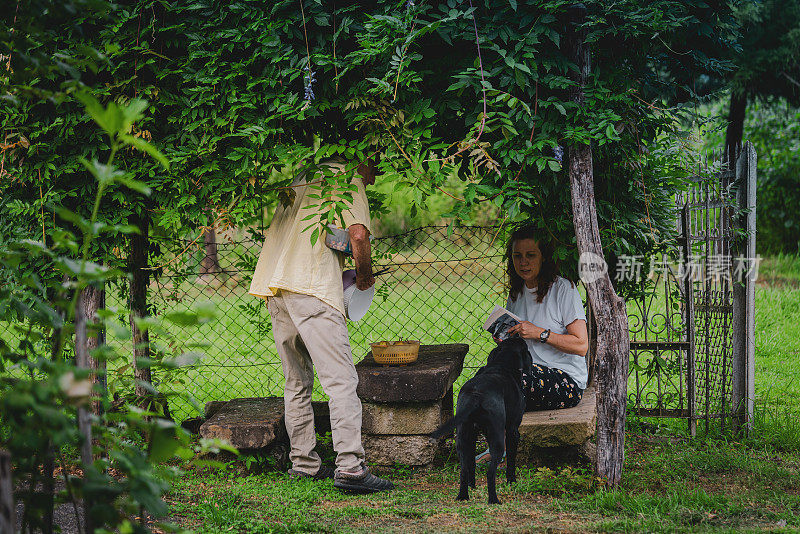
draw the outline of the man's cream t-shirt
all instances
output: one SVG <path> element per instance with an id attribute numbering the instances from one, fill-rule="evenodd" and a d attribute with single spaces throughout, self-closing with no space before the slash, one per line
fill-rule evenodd
<path id="1" fill-rule="evenodd" d="M 342 255 L 327 247 L 324 242 L 324 232 L 313 246 L 310 239 L 313 228 L 303 231 L 314 219 L 303 219 L 318 210 L 319 199 L 308 197 L 319 191 L 304 184 L 293 188 L 296 195 L 292 205 L 288 207 L 279 206 L 267 231 L 262 249 L 254 273 L 249 294 L 267 299 L 282 290 L 315 296 L 344 314 L 343 286 L 341 277 L 344 259 Z M 346 228 L 360 223 L 371 231 L 369 209 L 364 184 L 357 172 L 350 170 L 353 174 L 352 182 L 357 186 L 357 191 L 353 193 L 353 203 L 341 214 Z M 331 161 L 320 164 L 329 166 L 334 172 L 348 172 L 348 167 L 342 162 Z M 294 184 L 303 184 L 314 181 L 300 174 Z"/>

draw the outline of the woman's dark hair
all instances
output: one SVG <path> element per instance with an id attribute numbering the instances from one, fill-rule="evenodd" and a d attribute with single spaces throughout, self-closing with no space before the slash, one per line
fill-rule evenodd
<path id="1" fill-rule="evenodd" d="M 515 241 L 526 239 L 533 239 L 537 244 L 542 255 L 542 263 L 537 280 L 538 285 L 536 298 L 537 302 L 542 302 L 558 275 L 558 267 L 553 257 L 554 249 L 554 244 L 552 240 L 542 237 L 543 232 L 532 226 L 525 226 L 519 228 L 512 233 L 507 243 L 506 252 L 509 297 L 513 302 L 520 296 L 524 283 L 523 279 L 517 274 L 513 264 L 513 247 Z"/>

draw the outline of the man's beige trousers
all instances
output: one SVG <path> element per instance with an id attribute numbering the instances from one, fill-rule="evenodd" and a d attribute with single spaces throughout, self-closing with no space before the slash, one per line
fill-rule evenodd
<path id="1" fill-rule="evenodd" d="M 315 367 L 321 385 L 329 400 L 333 445 L 337 455 L 336 470 L 359 471 L 364 463 L 364 451 L 361 439 L 362 405 L 356 393 L 358 378 L 354 365 L 344 316 L 331 306 L 313 296 L 285 291 L 281 291 L 277 296 L 268 299 L 268 307 L 272 322 L 277 351 L 281 359 L 285 381 L 284 397 L 286 426 L 291 446 L 290 459 L 295 470 L 311 474 L 316 473 L 322 462 L 314 449 L 316 442 L 313 408 L 311 402 Z"/>

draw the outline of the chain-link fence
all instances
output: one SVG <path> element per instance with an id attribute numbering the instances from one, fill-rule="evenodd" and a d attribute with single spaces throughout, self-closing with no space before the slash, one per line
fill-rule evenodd
<path id="1" fill-rule="evenodd" d="M 170 408 L 178 420 L 195 414 L 206 401 L 283 394 L 283 375 L 274 344 L 268 311 L 263 301 L 247 293 L 261 245 L 259 240 L 223 234 L 217 243 L 171 239 L 153 242 L 160 264 L 151 266 L 153 274 L 148 294 L 151 314 L 161 316 L 213 303 L 216 318 L 204 324 L 183 326 L 181 322 L 164 321 L 159 329 L 151 329 L 151 341 L 156 354 L 203 353 L 198 363 L 156 373 L 152 380 L 160 391 L 178 391 L 196 398 L 195 406 L 173 397 Z M 388 272 L 378 278 L 374 303 L 362 321 L 348 324 L 354 359 L 359 362 L 369 350 L 370 341 L 416 339 L 425 344 L 467 343 L 471 346 L 457 388 L 474 374 L 472 370 L 483 365 L 494 343 L 482 326 L 491 308 L 506 301 L 504 251 L 509 228 L 429 226 L 372 241 L 375 269 L 388 268 Z M 669 276 L 646 297 L 628 301 L 631 342 L 631 373 L 629 379 L 629 403 L 636 413 L 647 416 L 687 417 L 691 421 L 717 418 L 730 412 L 731 370 L 730 288 L 723 280 L 691 284 L 692 306 L 687 306 L 688 286 Z M 714 216 L 724 217 L 713 205 L 714 198 L 690 196 L 681 200 L 685 219 L 691 209 L 700 214 L 685 220 L 689 242 L 683 240 L 686 254 L 699 247 L 729 246 L 730 227 L 714 231 Z M 108 290 L 107 306 L 125 310 L 124 291 Z M 315 385 L 315 398 L 325 398 L 319 384 Z M 4 337 L 14 330 L 8 325 L 0 325 Z M 109 336 L 108 343 L 130 343 Z M 129 372 L 123 366 L 108 373 Z M 130 347 L 119 347 L 121 353 L 130 352 Z"/>
<path id="2" fill-rule="evenodd" d="M 348 323 L 354 359 L 359 362 L 369 350 L 369 343 L 382 340 L 415 339 L 425 344 L 468 343 L 471 347 L 464 367 L 475 368 L 482 366 L 494 343 L 482 328 L 483 322 L 495 304 L 504 304 L 504 270 L 502 258 L 508 231 L 500 227 L 455 227 L 436 226 L 415 229 L 398 235 L 374 239 L 372 246 L 375 269 L 388 268 L 388 272 L 377 278 L 375 299 L 367 315 L 361 321 Z M 208 401 L 283 394 L 283 376 L 271 331 L 269 315 L 263 301 L 247 293 L 261 243 L 250 239 L 223 239 L 213 246 L 185 241 L 160 242 L 163 261 L 160 274 L 151 284 L 149 299 L 155 314 L 159 315 L 190 308 L 209 300 L 216 308 L 216 319 L 208 324 L 184 327 L 177 324 L 164 324 L 169 336 L 153 334 L 153 342 L 167 344 L 170 351 L 203 351 L 200 363 L 162 377 L 154 377 L 158 387 L 183 389 L 201 404 Z M 177 405 L 172 407 L 178 418 L 194 412 L 191 406 Z M 320 399 L 325 396 L 317 382 L 314 395 Z M 465 371 L 460 381 L 468 379 L 474 373 Z"/>
<path id="3" fill-rule="evenodd" d="M 503 253 L 509 228 L 429 226 L 372 241 L 374 268 L 389 270 L 377 279 L 375 300 L 363 320 L 348 324 L 354 359 L 359 362 L 369 350 L 369 342 L 413 338 L 425 344 L 467 343 L 471 346 L 456 388 L 475 373 L 470 370 L 482 366 L 494 343 L 481 326 L 494 305 L 504 303 L 506 295 Z M 171 388 L 190 394 L 202 405 L 206 401 L 282 394 L 283 378 L 271 331 L 270 317 L 263 301 L 247 293 L 261 245 L 259 240 L 223 237 L 215 244 L 174 240 L 159 242 L 161 262 L 150 288 L 149 300 L 157 316 L 209 302 L 214 304 L 217 319 L 203 325 L 186 327 L 166 322 L 164 335 L 152 334 L 158 349 L 173 352 L 201 350 L 204 354 L 199 363 L 154 378 L 160 390 Z M 690 350 L 686 300 L 678 279 L 667 276 L 646 295 L 627 301 L 631 336 L 631 372 L 629 380 L 629 404 L 639 415 L 692 418 L 714 417 L 718 404 L 730 390 L 729 335 L 725 315 L 706 313 L 702 303 L 717 293 L 695 293 L 695 342 Z M 180 418 L 194 413 L 196 408 L 173 401 L 173 412 Z M 314 395 L 320 400 L 325 396 L 317 382 Z M 713 340 L 723 340 L 718 351 Z"/>

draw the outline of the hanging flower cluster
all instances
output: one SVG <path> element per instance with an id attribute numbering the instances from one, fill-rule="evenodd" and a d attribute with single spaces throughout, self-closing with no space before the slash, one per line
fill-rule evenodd
<path id="1" fill-rule="evenodd" d="M 305 95 L 304 97 L 306 101 L 312 101 L 315 97 L 313 90 L 313 83 L 316 82 L 315 71 L 311 70 L 309 65 L 305 69 L 307 74 L 304 76 L 305 84 Z"/>
<path id="2" fill-rule="evenodd" d="M 559 164 L 563 164 L 562 163 L 564 153 L 564 149 L 562 146 L 558 145 L 553 148 L 553 153 L 554 157 Z"/>

